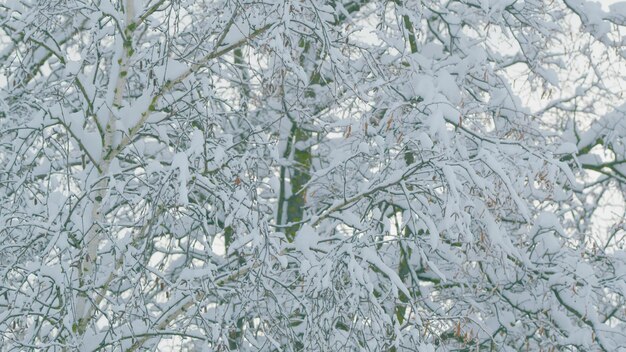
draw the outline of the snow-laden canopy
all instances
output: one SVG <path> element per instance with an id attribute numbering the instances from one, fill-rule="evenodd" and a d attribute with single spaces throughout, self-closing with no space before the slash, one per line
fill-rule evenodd
<path id="1" fill-rule="evenodd" d="M 108 350 L 271 351 L 588 350 L 616 351 L 626 345 L 624 196 L 626 192 L 626 129 L 624 88 L 626 4 L 617 2 L 608 9 L 587 0 L 394 0 L 185 1 L 179 0 L 0 0 L 0 350 Z"/>

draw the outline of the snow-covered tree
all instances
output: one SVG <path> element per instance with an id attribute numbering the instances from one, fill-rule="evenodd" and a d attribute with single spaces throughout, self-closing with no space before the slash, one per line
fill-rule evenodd
<path id="1" fill-rule="evenodd" d="M 626 3 L 617 3 L 608 8 L 587 0 L 298 0 L 260 1 L 202 0 L 0 0 L 0 350 L 247 350 L 251 351 L 416 350 L 618 350 L 626 345 L 626 232 L 624 208 L 626 189 L 626 106 L 623 95 L 626 50 Z M 609 207 L 614 217 L 601 216 Z"/>

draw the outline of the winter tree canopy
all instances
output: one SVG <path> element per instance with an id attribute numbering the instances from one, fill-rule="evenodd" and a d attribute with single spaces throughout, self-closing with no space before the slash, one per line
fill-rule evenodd
<path id="1" fill-rule="evenodd" d="M 626 3 L 602 4 L 586 0 L 193 0 L 0 0 L 0 351 L 44 350 L 49 351 L 442 351 L 609 351 L 626 350 L 626 99 Z"/>

